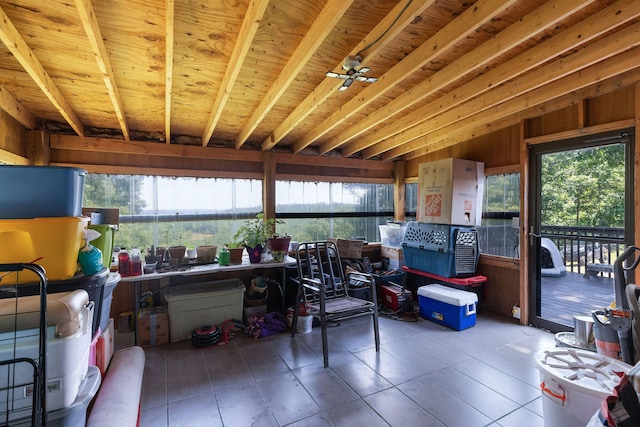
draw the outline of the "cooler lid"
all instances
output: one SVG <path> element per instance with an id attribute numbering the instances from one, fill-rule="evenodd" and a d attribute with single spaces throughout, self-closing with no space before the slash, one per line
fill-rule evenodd
<path id="1" fill-rule="evenodd" d="M 535 356 L 536 364 L 541 373 L 551 376 L 553 380 L 569 388 L 578 389 L 583 392 L 598 397 L 603 397 L 611 394 L 615 386 L 619 383 L 620 379 L 616 372 L 628 372 L 632 367 L 626 363 L 610 357 L 590 351 L 568 348 L 559 348 L 554 350 L 539 351 Z"/>
<path id="2" fill-rule="evenodd" d="M 225 294 L 232 293 L 244 292 L 245 288 L 244 284 L 239 279 L 229 279 L 227 280 L 222 280 L 189 284 L 172 287 L 165 294 L 165 299 L 168 301 L 201 298 L 204 296 Z"/>
<path id="3" fill-rule="evenodd" d="M 418 296 L 422 296 L 440 301 L 455 306 L 462 306 L 477 303 L 478 299 L 476 293 L 456 289 L 438 284 L 430 284 L 418 288 Z"/>

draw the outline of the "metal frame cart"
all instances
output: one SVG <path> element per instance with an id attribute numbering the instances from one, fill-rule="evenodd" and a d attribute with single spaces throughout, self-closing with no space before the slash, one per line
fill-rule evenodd
<path id="1" fill-rule="evenodd" d="M 13 331 L 0 333 L 0 346 L 13 344 L 12 358 L 0 361 L 0 425 L 24 425 L 30 422 L 27 415 L 30 408 L 15 404 L 19 400 L 23 400 L 26 394 L 31 393 L 30 426 L 46 426 L 46 337 L 47 332 L 46 321 L 46 296 L 47 280 L 44 269 L 40 265 L 28 263 L 0 264 L 0 280 L 9 274 L 14 273 L 18 274 L 25 271 L 33 273 L 38 278 L 40 290 L 40 302 L 39 325 L 37 329 L 38 341 L 37 353 L 34 357 L 18 356 L 20 342 L 26 337 L 20 336 L 24 331 L 18 331 L 18 306 L 19 286 L 16 279 L 16 285 L 2 285 L 0 290 L 5 298 L 11 297 L 15 299 L 16 312 L 9 314 L 1 314 L 5 316 L 13 316 L 8 320 L 14 322 Z M 18 370 L 24 373 L 24 369 L 33 369 L 32 381 L 25 380 L 23 376 L 17 375 Z"/>

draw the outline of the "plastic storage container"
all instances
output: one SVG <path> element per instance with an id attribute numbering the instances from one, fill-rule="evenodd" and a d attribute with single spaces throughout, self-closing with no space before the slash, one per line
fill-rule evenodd
<path id="1" fill-rule="evenodd" d="M 444 325 L 459 331 L 474 326 L 476 322 L 476 308 L 478 299 L 475 293 L 460 290 L 437 284 L 421 286 L 418 290 L 419 307 L 421 317 Z"/>
<path id="2" fill-rule="evenodd" d="M 600 407 L 604 398 L 613 394 L 613 388 L 618 384 L 620 379 L 614 372 L 628 372 L 631 366 L 613 358 L 585 350 L 575 349 L 559 348 L 536 353 L 535 362 L 540 374 L 544 421 L 545 427 L 584 427 L 592 416 Z"/>
<path id="3" fill-rule="evenodd" d="M 379 229 L 381 240 L 381 244 L 383 245 L 395 247 L 401 247 L 404 237 L 405 231 L 406 233 L 407 224 L 402 224 L 390 223 L 385 225 L 379 225 Z"/>
<path id="4" fill-rule="evenodd" d="M 84 178 L 87 172 L 79 168 L 61 167 L 1 165 L 0 170 L 0 181 L 2 188 L 0 192 L 0 219 L 28 219 L 42 217 L 77 217 L 82 215 L 82 202 Z"/>
<path id="5" fill-rule="evenodd" d="M 16 230 L 29 233 L 33 245 L 35 258 L 42 258 L 34 262 L 45 268 L 48 281 L 73 278 L 78 270 L 77 258 L 79 250 L 84 245 L 83 232 L 87 227 L 90 218 L 84 217 L 63 217 L 61 218 L 46 218 L 24 219 L 0 220 L 0 232 Z M 10 258 L 15 249 L 4 244 L 0 240 L 0 264 L 5 259 Z M 24 283 L 36 281 L 35 275 L 23 273 L 20 277 L 19 283 Z M 2 283 L 16 284 L 16 274 L 11 273 L 3 278 Z M 22 262 L 30 262 L 34 260 L 25 260 Z"/>
<path id="6" fill-rule="evenodd" d="M 242 319 L 243 313 L 243 294 L 245 290 L 244 284 L 237 278 L 172 287 L 165 295 L 168 305 L 171 343 L 191 338 L 192 332 L 197 328 L 207 325 L 217 325 L 228 319 Z"/>
<path id="7" fill-rule="evenodd" d="M 69 407 L 53 411 L 47 412 L 47 427 L 84 427 L 86 424 L 86 418 L 88 407 L 91 401 L 96 395 L 101 383 L 101 375 L 99 369 L 94 366 L 89 366 L 86 377 L 79 387 L 78 394 L 74 402 Z"/>

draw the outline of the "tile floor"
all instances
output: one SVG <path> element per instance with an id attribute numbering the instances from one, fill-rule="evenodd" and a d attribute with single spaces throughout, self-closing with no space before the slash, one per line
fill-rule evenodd
<path id="1" fill-rule="evenodd" d="M 255 341 L 239 330 L 228 345 L 197 349 L 187 341 L 146 349 L 146 365 L 143 384 L 141 425 L 146 426 L 463 426 L 543 427 L 540 379 L 532 357 L 536 351 L 555 347 L 554 336 L 548 332 L 518 325 L 513 320 L 481 314 L 474 327 L 458 332 L 420 318 L 417 322 L 403 322 L 380 317 L 381 352 L 375 352 L 370 318 L 353 319 L 329 330 L 330 368 L 323 368 L 320 328 L 292 339 L 288 332 Z"/>

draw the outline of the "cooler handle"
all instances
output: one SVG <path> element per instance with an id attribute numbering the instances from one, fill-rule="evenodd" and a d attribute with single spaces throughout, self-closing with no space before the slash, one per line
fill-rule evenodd
<path id="1" fill-rule="evenodd" d="M 472 315 L 476 313 L 476 303 L 466 304 L 466 314 L 467 316 Z"/>
<path id="2" fill-rule="evenodd" d="M 540 385 L 543 394 L 547 395 L 559 400 L 559 405 L 564 406 L 566 400 L 566 396 L 565 391 L 561 388 L 563 387 L 558 386 L 562 392 L 562 394 L 559 394 L 553 391 L 547 387 L 544 381 L 542 381 Z"/>

